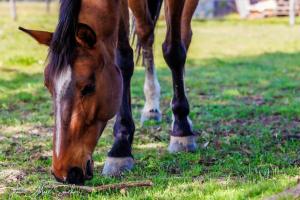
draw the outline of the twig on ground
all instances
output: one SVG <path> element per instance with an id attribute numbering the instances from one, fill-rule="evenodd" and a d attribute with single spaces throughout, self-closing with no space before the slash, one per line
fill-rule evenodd
<path id="1" fill-rule="evenodd" d="M 115 184 L 103 185 L 94 187 L 88 186 L 67 185 L 63 185 L 63 184 L 49 186 L 48 188 L 55 189 L 61 189 L 65 188 L 70 189 L 75 189 L 87 192 L 97 192 L 109 190 L 118 190 L 130 188 L 137 187 L 150 187 L 154 184 L 150 181 L 146 181 L 144 182 L 131 182 Z"/>

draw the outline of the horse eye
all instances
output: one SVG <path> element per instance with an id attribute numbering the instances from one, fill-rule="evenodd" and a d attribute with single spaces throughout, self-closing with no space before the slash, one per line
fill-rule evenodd
<path id="1" fill-rule="evenodd" d="M 87 85 L 81 90 L 81 94 L 82 96 L 86 96 L 94 93 L 95 91 L 95 85 L 93 84 L 89 84 Z"/>

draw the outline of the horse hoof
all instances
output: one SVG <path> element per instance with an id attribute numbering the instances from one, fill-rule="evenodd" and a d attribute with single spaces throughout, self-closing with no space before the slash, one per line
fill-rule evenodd
<path id="1" fill-rule="evenodd" d="M 144 110 L 142 112 L 141 119 L 141 123 L 144 124 L 144 122 L 154 120 L 152 121 L 160 122 L 162 118 L 162 115 L 159 109 L 149 109 L 151 110 L 146 110 L 148 111 Z"/>
<path id="2" fill-rule="evenodd" d="M 170 139 L 170 143 L 168 149 L 168 150 L 170 153 L 185 152 L 194 152 L 197 150 L 196 137 L 194 136 L 179 137 L 171 136 Z"/>
<path id="3" fill-rule="evenodd" d="M 105 162 L 105 164 L 102 173 L 105 176 L 121 176 L 124 172 L 129 171 L 133 168 L 134 164 L 134 159 L 131 157 L 120 158 L 114 157 L 108 157 Z"/>

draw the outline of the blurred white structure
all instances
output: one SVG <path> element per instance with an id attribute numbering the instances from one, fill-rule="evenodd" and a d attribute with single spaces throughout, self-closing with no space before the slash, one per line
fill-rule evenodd
<path id="1" fill-rule="evenodd" d="M 296 0 L 289 0 L 289 16 L 290 20 L 289 21 L 291 26 L 295 25 L 296 5 Z"/>
<path id="2" fill-rule="evenodd" d="M 10 0 L 10 5 L 11 15 L 14 21 L 18 20 L 17 19 L 16 3 L 16 1 L 14 0 Z"/>
<path id="3" fill-rule="evenodd" d="M 276 10 L 277 8 L 277 4 L 275 0 L 269 0 L 265 1 L 262 1 L 250 6 L 250 10 L 254 10 L 260 12 L 264 12 L 266 10 Z"/>
<path id="4" fill-rule="evenodd" d="M 297 0 L 260 0 L 255 3 L 252 6 L 250 0 L 235 0 L 237 10 L 242 18 L 248 18 L 246 17 L 255 18 L 269 17 L 276 16 L 285 16 L 289 15 L 289 22 L 292 27 L 295 23 L 296 14 L 297 15 L 299 15 L 300 7 L 299 1 Z"/>
<path id="5" fill-rule="evenodd" d="M 235 0 L 236 4 L 237 10 L 241 18 L 246 18 L 250 13 L 250 0 Z"/>

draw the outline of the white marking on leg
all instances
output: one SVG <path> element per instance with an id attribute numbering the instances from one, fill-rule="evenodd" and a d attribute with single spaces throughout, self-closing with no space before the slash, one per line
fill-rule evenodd
<path id="1" fill-rule="evenodd" d="M 191 119 L 189 118 L 191 117 L 187 117 L 188 122 L 192 130 L 193 127 L 193 124 Z M 174 114 L 172 114 L 172 115 L 172 127 L 171 125 L 173 131 L 174 128 L 175 118 Z"/>
<path id="2" fill-rule="evenodd" d="M 146 70 L 146 76 L 144 86 L 144 92 L 146 101 L 145 102 L 144 110 L 149 112 L 151 109 L 155 109 L 159 110 L 160 90 L 160 85 L 158 81 L 156 73 L 154 67 L 153 68 L 153 74 L 148 70 Z"/>
<path id="3" fill-rule="evenodd" d="M 157 76 L 154 63 L 152 48 L 150 49 L 144 50 L 143 55 L 144 53 L 144 62 L 146 70 L 145 71 L 144 96 L 145 94 L 145 104 L 142 113 L 142 117 L 141 119 L 142 123 L 149 118 L 151 118 L 152 114 L 157 116 L 159 118 L 161 117 L 160 106 L 160 85 Z M 159 113 L 150 113 L 151 110 L 156 111 Z"/>
<path id="4" fill-rule="evenodd" d="M 71 81 L 71 68 L 70 66 L 66 66 L 68 67 L 58 75 L 55 80 L 55 87 L 56 97 L 55 101 L 56 113 L 56 139 L 55 146 L 56 156 L 59 157 L 61 144 L 61 133 L 62 125 L 61 121 L 62 121 L 61 117 L 62 109 L 61 102 L 69 85 Z"/>
<path id="5" fill-rule="evenodd" d="M 172 125 L 171 126 L 173 132 L 174 129 L 175 117 L 173 113 L 172 114 Z M 172 106 L 171 107 L 172 109 Z"/>

